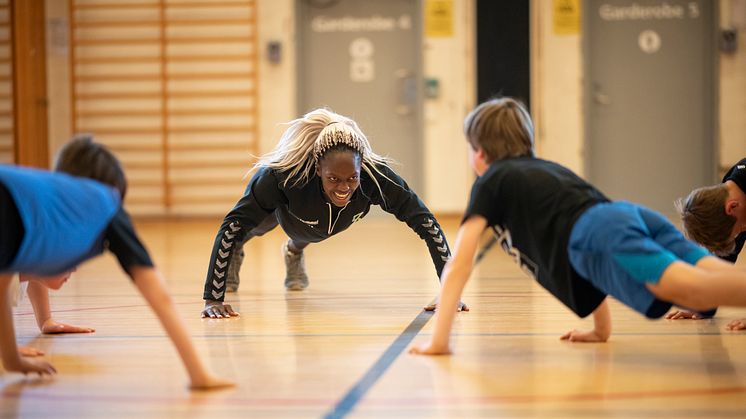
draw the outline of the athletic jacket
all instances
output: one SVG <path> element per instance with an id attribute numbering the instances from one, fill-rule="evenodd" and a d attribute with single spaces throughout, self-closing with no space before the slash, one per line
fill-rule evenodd
<path id="1" fill-rule="evenodd" d="M 234 253 L 243 244 L 248 233 L 267 217 L 274 215 L 288 236 L 294 240 L 312 243 L 321 241 L 345 230 L 368 213 L 372 205 L 378 205 L 414 230 L 426 243 L 439 277 L 446 262 L 450 256 L 450 250 L 445 237 L 435 217 L 401 177 L 388 167 L 381 164 L 379 169 L 385 176 L 374 174 L 383 192 L 383 196 L 373 180 L 365 171 L 361 171 L 360 185 L 353 194 L 349 203 L 344 208 L 336 208 L 325 199 L 321 184 L 321 179 L 314 174 L 304 186 L 283 185 L 287 174 L 264 168 L 259 170 L 251 180 L 244 195 L 226 216 L 215 240 L 205 284 L 203 299 L 223 301 L 226 275 Z"/>

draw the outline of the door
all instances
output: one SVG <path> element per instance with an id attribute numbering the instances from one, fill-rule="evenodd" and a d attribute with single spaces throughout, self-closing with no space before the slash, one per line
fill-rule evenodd
<path id="1" fill-rule="evenodd" d="M 676 198 L 685 196 L 692 188 L 715 182 L 713 72 L 715 60 L 714 36 L 714 3 L 709 0 L 606 0 L 584 2 L 586 81 L 586 155 L 589 180 L 612 198 L 632 200 L 671 216 L 675 213 L 673 203 Z"/>
<path id="2" fill-rule="evenodd" d="M 390 156 L 401 164 L 392 166 L 416 192 L 422 185 L 421 94 L 421 49 L 420 6 L 418 0 L 299 0 L 299 101 L 301 115 L 317 107 L 327 107 L 356 121 L 367 136 L 376 154 Z"/>

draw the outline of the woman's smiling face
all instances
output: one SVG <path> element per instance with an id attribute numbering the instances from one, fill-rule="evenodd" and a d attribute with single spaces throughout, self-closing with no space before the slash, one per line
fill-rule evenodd
<path id="1" fill-rule="evenodd" d="M 357 152 L 350 150 L 332 150 L 324 155 L 319 161 L 316 172 L 321 180 L 324 193 L 328 200 L 337 207 L 344 207 L 350 200 L 355 190 L 359 187 L 361 167 L 361 161 L 360 156 Z"/>

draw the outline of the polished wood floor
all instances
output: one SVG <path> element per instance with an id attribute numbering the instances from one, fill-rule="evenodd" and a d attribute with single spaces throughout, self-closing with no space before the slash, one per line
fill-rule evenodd
<path id="1" fill-rule="evenodd" d="M 614 330 L 611 340 L 603 345 L 560 342 L 559 336 L 569 329 L 588 327 L 591 321 L 579 319 L 522 274 L 497 249 L 490 252 L 466 288 L 465 299 L 473 311 L 460 314 L 455 325 L 453 357 L 416 357 L 391 347 L 407 335 L 408 326 L 424 317 L 420 309 L 436 296 L 437 281 L 425 247 L 409 229 L 389 216 L 363 220 L 341 235 L 307 249 L 306 255 L 311 287 L 304 292 L 286 292 L 283 287 L 284 269 L 279 249 L 285 235 L 278 230 L 248 244 L 240 291 L 228 297 L 242 317 L 226 320 L 200 319 L 203 279 L 218 220 L 204 221 L 138 222 L 139 229 L 156 262 L 166 276 L 181 315 L 185 318 L 199 349 L 215 371 L 238 382 L 237 388 L 207 393 L 187 391 L 186 376 L 169 341 L 142 300 L 111 256 L 103 256 L 82 266 L 64 288 L 51 296 L 56 320 L 96 328 L 96 333 L 81 335 L 39 335 L 27 299 L 16 310 L 15 319 L 20 343 L 43 349 L 60 372 L 55 378 L 43 380 L 5 372 L 0 375 L 1 417 L 264 418 L 318 418 L 342 407 L 340 416 L 374 418 L 580 417 L 584 418 L 627 417 L 746 417 L 746 332 L 727 332 L 723 327 L 729 320 L 746 316 L 746 310 L 722 309 L 715 320 L 650 321 L 614 302 L 612 306 Z M 452 242 L 458 219 L 442 220 Z M 433 323 L 429 320 L 414 341 L 419 342 L 428 337 Z"/>

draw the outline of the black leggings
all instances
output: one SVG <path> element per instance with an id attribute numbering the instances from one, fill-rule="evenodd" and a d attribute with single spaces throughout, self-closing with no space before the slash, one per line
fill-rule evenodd
<path id="1" fill-rule="evenodd" d="M 12 263 L 20 247 L 25 232 L 18 209 L 10 193 L 4 185 L 0 182 L 0 271 L 2 271 Z"/>

